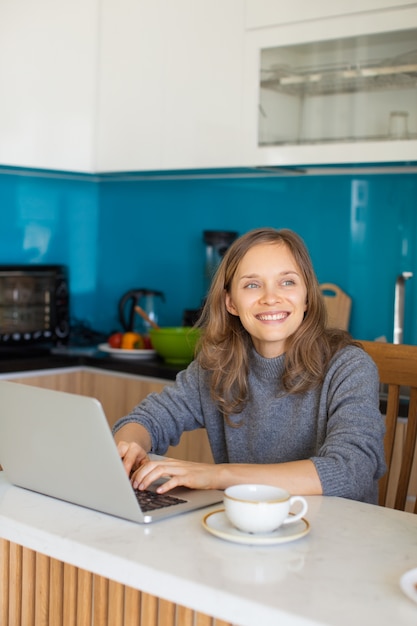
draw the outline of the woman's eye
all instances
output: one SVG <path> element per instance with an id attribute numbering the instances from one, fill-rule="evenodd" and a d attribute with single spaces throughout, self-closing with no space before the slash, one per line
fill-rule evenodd
<path id="1" fill-rule="evenodd" d="M 291 279 L 286 279 L 288 280 L 283 281 L 283 285 L 286 286 L 293 286 L 295 283 L 295 281 Z"/>
<path id="2" fill-rule="evenodd" d="M 256 283 L 249 283 L 245 285 L 245 288 L 250 289 L 257 288 L 258 286 L 258 284 Z"/>

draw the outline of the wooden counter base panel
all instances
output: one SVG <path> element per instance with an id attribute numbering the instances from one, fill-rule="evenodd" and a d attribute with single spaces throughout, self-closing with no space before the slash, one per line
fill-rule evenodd
<path id="1" fill-rule="evenodd" d="M 0 538 L 0 625 L 5 626 L 233 626 L 228 622 L 217 619 L 91 573 Z"/>

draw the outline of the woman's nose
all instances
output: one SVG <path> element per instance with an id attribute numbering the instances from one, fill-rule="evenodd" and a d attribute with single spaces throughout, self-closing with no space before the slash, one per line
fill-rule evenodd
<path id="1" fill-rule="evenodd" d="M 265 288 L 265 289 L 262 295 L 262 301 L 266 303 L 267 304 L 273 304 L 280 300 L 280 295 L 279 290 L 275 287 L 271 287 L 269 288 Z"/>

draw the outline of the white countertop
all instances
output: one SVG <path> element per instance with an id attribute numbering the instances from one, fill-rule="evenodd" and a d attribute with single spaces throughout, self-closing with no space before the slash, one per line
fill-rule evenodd
<path id="1" fill-rule="evenodd" d="M 399 579 L 404 572 L 417 567 L 417 515 L 401 512 L 337 498 L 309 497 L 308 519 L 312 527 L 309 534 L 291 543 L 261 547 L 231 543 L 213 536 L 204 529 L 201 522 L 207 509 L 144 526 L 125 521 L 11 486 L 0 471 L 0 536 L 4 538 L 71 564 L 240 626 L 310 626 L 317 625 L 350 626 L 354 624 L 372 626 L 415 626 L 417 622 L 417 606 L 400 590 Z"/>

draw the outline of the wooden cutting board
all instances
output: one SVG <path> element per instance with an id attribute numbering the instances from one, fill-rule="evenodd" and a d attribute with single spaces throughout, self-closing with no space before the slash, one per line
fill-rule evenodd
<path id="1" fill-rule="evenodd" d="M 324 297 L 328 316 L 328 326 L 348 330 L 349 326 L 352 301 L 349 295 L 344 292 L 339 286 L 331 283 L 325 283 L 320 285 L 320 288 Z"/>

